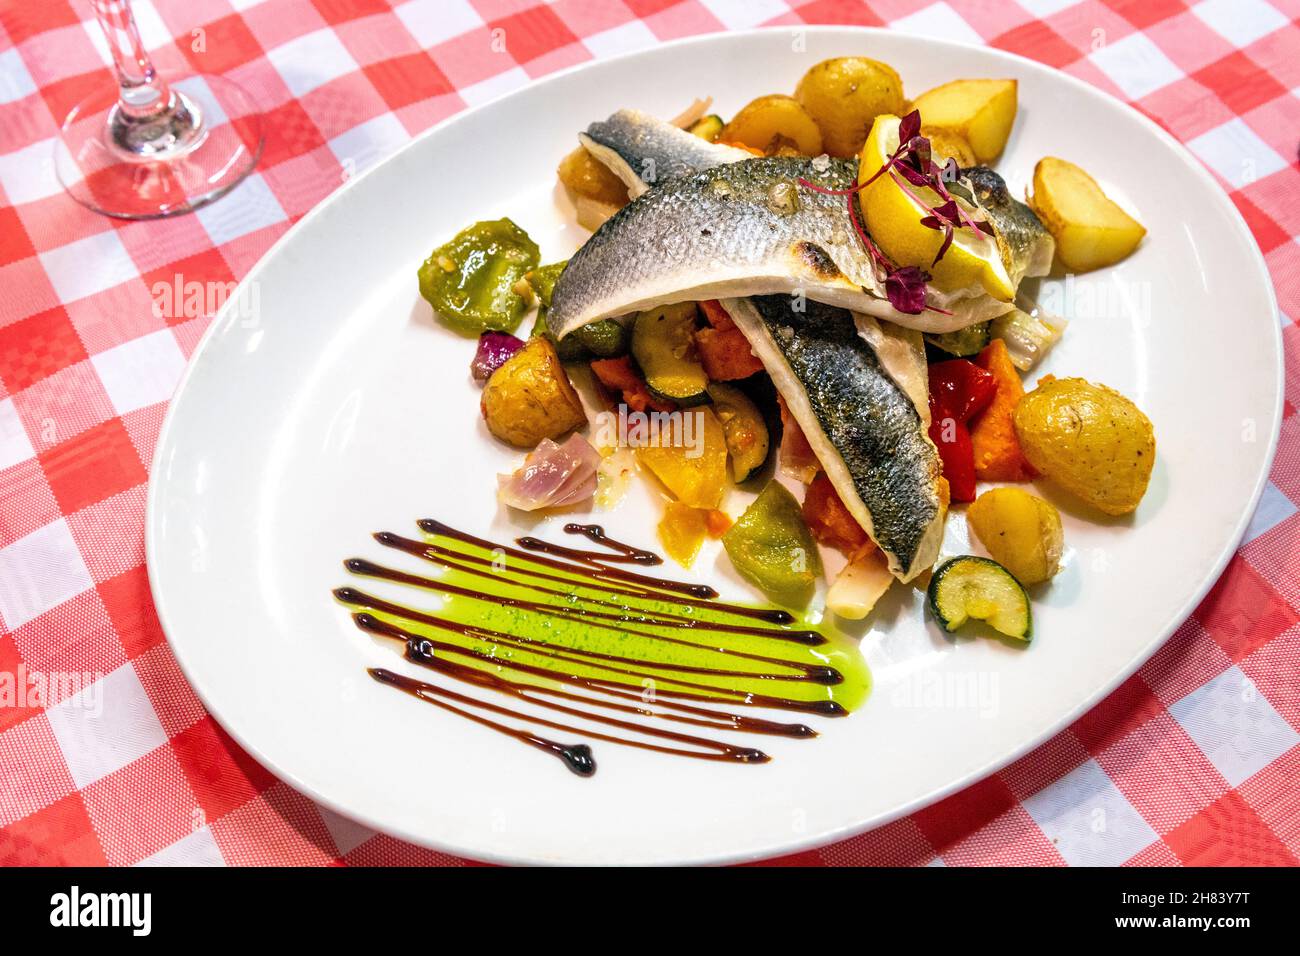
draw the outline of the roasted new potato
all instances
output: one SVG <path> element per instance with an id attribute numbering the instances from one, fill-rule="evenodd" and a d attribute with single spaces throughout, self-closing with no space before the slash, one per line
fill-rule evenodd
<path id="1" fill-rule="evenodd" d="M 923 125 L 920 133 L 930 140 L 933 160 L 941 166 L 945 165 L 947 158 L 954 158 L 960 168 L 967 168 L 978 164 L 975 155 L 970 145 L 960 133 L 946 128 Z"/>
<path id="2" fill-rule="evenodd" d="M 795 92 L 795 98 L 815 121 L 822 133 L 822 147 L 830 156 L 855 157 L 862 148 L 875 117 L 884 114 L 902 115 L 904 102 L 902 81 L 896 71 L 886 63 L 863 57 L 843 57 L 825 60 L 810 68 L 800 81 Z"/>
<path id="3" fill-rule="evenodd" d="M 1017 80 L 980 79 L 951 81 L 924 93 L 914 101 L 914 108 L 919 110 L 924 126 L 947 128 L 962 136 L 972 149 L 975 159 L 982 163 L 990 162 L 1001 153 L 1008 139 L 1017 111 Z"/>
<path id="4" fill-rule="evenodd" d="M 1023 453 L 1034 469 L 1108 515 L 1123 515 L 1135 510 L 1147 489 L 1155 458 L 1155 442 L 1151 421 L 1128 398 L 1113 389 L 1078 378 L 1055 379 L 1048 376 L 1021 399 L 1014 410 L 1013 423 Z"/>
<path id="5" fill-rule="evenodd" d="M 1072 163 L 1053 157 L 1046 157 L 1037 164 L 1033 178 L 1033 193 L 1029 203 L 1056 241 L 1056 253 L 1062 264 L 1073 272 L 1084 272 L 1116 263 L 1131 254 L 1146 234 L 1145 228 L 1105 195 L 1100 187 L 1087 172 Z"/>
<path id="6" fill-rule="evenodd" d="M 587 416 L 550 339 L 540 335 L 532 338 L 492 374 L 485 387 L 481 400 L 481 411 L 490 432 L 499 439 L 520 448 L 532 449 L 544 438 L 556 438 L 585 424 Z"/>
<path id="7" fill-rule="evenodd" d="M 1048 580 L 1058 572 L 1063 549 L 1063 530 L 1058 510 L 1048 502 L 1021 489 L 1013 487 L 999 487 L 984 492 L 967 509 L 967 519 L 970 526 L 993 558 L 1013 574 L 1022 584 L 1031 585 Z"/>
<path id="8" fill-rule="evenodd" d="M 558 178 L 571 193 L 575 200 L 582 197 L 617 208 L 628 203 L 628 194 L 626 185 L 604 165 L 596 159 L 583 147 L 579 146 L 562 159 L 557 169 Z"/>
<path id="9" fill-rule="evenodd" d="M 816 156 L 823 152 L 823 137 L 819 126 L 804 108 L 792 97 L 777 94 L 759 97 L 742 108 L 723 128 L 719 136 L 720 141 L 743 144 L 773 156 L 783 149 L 788 153 L 793 149 L 797 154 Z"/>

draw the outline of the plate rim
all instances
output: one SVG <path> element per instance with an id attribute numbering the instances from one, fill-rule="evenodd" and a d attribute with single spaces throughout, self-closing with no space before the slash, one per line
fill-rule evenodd
<path id="1" fill-rule="evenodd" d="M 404 830 L 344 806 L 270 759 L 240 732 L 223 721 L 208 692 L 171 639 L 172 628 L 157 573 L 162 461 L 171 443 L 179 401 L 210 344 L 236 317 L 245 285 L 256 281 L 272 260 L 352 188 L 427 139 L 526 90 L 547 86 L 595 66 L 657 55 L 662 49 L 704 45 L 724 38 L 743 43 L 753 37 L 792 32 L 885 38 L 903 36 L 944 48 L 980 52 L 1065 81 L 1077 94 L 1098 98 L 1129 113 L 1176 151 L 1228 212 L 1239 236 L 1245 238 L 1276 320 L 1279 309 L 1274 285 L 1261 249 L 1229 194 L 1185 145 L 1140 110 L 1109 93 L 1063 71 L 1027 57 L 993 47 L 877 27 L 821 24 L 773 26 L 698 34 L 607 57 L 598 57 L 557 71 L 446 117 L 335 189 L 300 218 L 259 257 L 209 323 L 190 356 L 168 404 L 150 463 L 145 516 L 145 552 L 147 576 L 156 613 L 178 668 L 206 710 L 237 743 L 273 775 L 313 801 L 344 818 L 418 846 L 477 861 L 506 865 L 567 864 L 567 860 L 544 860 L 482 850 Z M 1034 750 L 1093 709 L 1165 645 L 1208 594 L 1238 550 L 1270 476 L 1279 444 L 1285 396 L 1285 360 L 1280 321 L 1273 321 L 1271 343 L 1274 358 L 1272 421 L 1263 463 L 1248 500 L 1226 543 L 1190 596 L 1147 644 L 1133 655 L 1111 679 L 1055 721 L 972 770 L 897 807 L 861 821 L 745 851 L 680 858 L 664 865 L 728 864 L 753 861 L 815 849 L 876 829 L 928 806 L 987 777 Z"/>

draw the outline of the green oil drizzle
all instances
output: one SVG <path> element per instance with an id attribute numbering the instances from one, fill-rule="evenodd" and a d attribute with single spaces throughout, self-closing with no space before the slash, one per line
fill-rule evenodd
<path id="1" fill-rule="evenodd" d="M 427 520 L 418 539 L 385 532 L 374 536 L 381 544 L 424 561 L 419 571 L 404 571 L 355 557 L 344 564 L 360 581 L 334 593 L 367 631 L 407 642 L 407 658 L 421 663 L 423 651 L 456 665 L 451 676 L 497 690 L 493 678 L 525 691 L 529 701 L 573 695 L 577 686 L 634 700 L 633 711 L 651 721 L 662 719 L 745 730 L 719 711 L 711 722 L 681 716 L 705 703 L 730 710 L 752 706 L 834 717 L 856 709 L 870 692 L 869 670 L 853 642 L 830 628 L 809 624 L 779 610 L 715 601 L 711 589 L 652 577 L 618 564 L 658 562 L 654 555 L 613 542 L 608 553 L 583 552 L 525 537 L 518 542 L 536 550 L 497 545 Z M 370 588 L 370 580 L 402 584 L 421 596 L 417 605 L 390 599 L 391 587 Z M 583 697 L 588 706 L 610 706 L 596 697 Z M 590 534 L 591 526 L 570 525 L 565 530 Z M 816 735 L 803 724 L 784 724 L 807 731 L 786 736 Z M 737 720 L 767 724 L 756 717 Z M 474 673 L 489 675 L 477 683 Z"/>

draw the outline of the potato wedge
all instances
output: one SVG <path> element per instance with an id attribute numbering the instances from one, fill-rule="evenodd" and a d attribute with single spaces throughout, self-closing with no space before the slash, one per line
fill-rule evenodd
<path id="1" fill-rule="evenodd" d="M 562 159 L 557 169 L 559 181 L 571 192 L 573 199 L 583 197 L 620 208 L 628 202 L 627 187 L 617 176 L 595 158 L 583 147 L 579 146 Z"/>
<path id="2" fill-rule="evenodd" d="M 760 150 L 769 155 L 774 155 L 783 147 L 793 147 L 799 154 L 813 156 L 820 154 L 823 149 L 823 139 L 820 127 L 794 98 L 780 94 L 758 97 L 741 109 L 723 128 L 718 141 L 738 143 Z"/>
<path id="3" fill-rule="evenodd" d="M 1014 487 L 999 487 L 984 492 L 967 509 L 967 522 L 993 558 L 1007 569 L 1025 586 L 1047 581 L 1058 572 L 1064 544 L 1062 526 L 1058 510 L 1045 500 Z"/>
<path id="4" fill-rule="evenodd" d="M 481 410 L 490 433 L 515 447 L 532 449 L 544 438 L 556 438 L 587 423 L 585 412 L 550 339 L 540 335 L 532 338 L 492 374 L 485 387 L 481 401 Z"/>
<path id="5" fill-rule="evenodd" d="M 1017 111 L 1017 80 L 980 79 L 951 81 L 924 93 L 914 101 L 914 108 L 920 111 L 923 125 L 950 129 L 962 136 L 970 146 L 976 159 L 982 163 L 990 162 L 1001 153 L 1008 139 Z"/>
<path id="6" fill-rule="evenodd" d="M 1061 263 L 1074 272 L 1085 272 L 1119 262 L 1133 252 L 1146 233 L 1145 228 L 1105 195 L 1093 178 L 1081 168 L 1062 159 L 1046 156 L 1035 167 L 1030 205 L 1056 240 L 1056 251 Z"/>
<path id="7" fill-rule="evenodd" d="M 1047 376 L 1018 402 L 1013 414 L 1014 428 L 1024 454 L 1034 469 L 1108 515 L 1124 515 L 1136 509 L 1147 489 L 1155 458 L 1155 440 L 1151 421 L 1131 400 L 1113 389 L 1078 378 L 1057 379 Z"/>
<path id="8" fill-rule="evenodd" d="M 959 167 L 966 168 L 977 164 L 977 160 L 970 145 L 961 134 L 953 130 L 941 127 L 923 126 L 920 133 L 930 140 L 933 159 L 942 167 L 948 158 L 955 159 Z"/>
<path id="9" fill-rule="evenodd" d="M 875 117 L 884 114 L 902 115 L 904 102 L 902 81 L 896 71 L 886 63 L 863 57 L 843 57 L 825 60 L 810 68 L 801 79 L 795 91 L 795 98 L 815 121 L 822 134 L 822 148 L 831 155 L 841 157 L 855 156 L 861 150 Z"/>

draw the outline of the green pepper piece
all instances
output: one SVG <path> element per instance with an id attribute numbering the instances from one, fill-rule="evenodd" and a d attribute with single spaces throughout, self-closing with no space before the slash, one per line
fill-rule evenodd
<path id="1" fill-rule="evenodd" d="M 565 362 L 586 360 L 590 357 L 583 343 L 579 338 L 576 332 L 568 336 L 562 341 L 557 341 L 554 335 L 549 329 L 546 318 L 548 310 L 546 305 L 541 305 L 538 310 L 536 318 L 529 337 L 542 335 L 550 339 L 560 359 Z"/>
<path id="2" fill-rule="evenodd" d="M 764 489 L 729 530 L 722 535 L 722 542 L 736 570 L 776 602 L 791 608 L 803 608 L 811 598 L 822 569 L 818 549 L 802 516 L 800 505 L 784 486 L 773 479 Z"/>
<path id="3" fill-rule="evenodd" d="M 619 323 L 611 319 L 598 320 L 575 330 L 561 342 L 550 332 L 545 319 L 555 284 L 567 264 L 566 260 L 541 266 L 528 272 L 524 277 L 539 301 L 539 312 L 531 334 L 545 334 L 552 340 L 562 361 L 570 361 L 594 357 L 605 358 L 623 354 L 627 351 L 628 331 Z"/>
<path id="4" fill-rule="evenodd" d="M 560 275 L 567 264 L 566 260 L 537 267 L 528 272 L 524 277 L 532 289 L 542 307 L 549 308 L 554 287 Z"/>
<path id="5" fill-rule="evenodd" d="M 469 335 L 487 330 L 514 331 L 527 310 L 527 301 L 514 290 L 514 285 L 539 263 L 539 249 L 527 234 L 508 218 L 479 222 L 462 230 L 448 243 L 434 250 L 418 271 L 420 292 L 446 324 Z"/>

